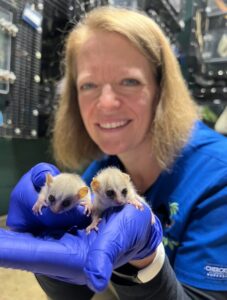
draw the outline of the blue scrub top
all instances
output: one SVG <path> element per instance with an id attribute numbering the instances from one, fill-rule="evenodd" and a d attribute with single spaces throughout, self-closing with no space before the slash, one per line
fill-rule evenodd
<path id="1" fill-rule="evenodd" d="M 227 290 L 227 138 L 219 134 L 199 121 L 195 124 L 190 139 L 177 159 L 169 172 L 163 171 L 154 184 L 148 189 L 144 195 L 147 201 L 151 206 L 155 214 L 158 216 L 162 223 L 164 235 L 163 242 L 171 264 L 180 282 L 192 286 L 203 289 L 214 290 Z M 109 166 L 116 166 L 123 169 L 123 167 L 116 156 L 106 156 L 98 161 L 94 161 L 86 170 L 83 175 L 84 180 L 89 184 L 94 176 L 99 170 Z"/>

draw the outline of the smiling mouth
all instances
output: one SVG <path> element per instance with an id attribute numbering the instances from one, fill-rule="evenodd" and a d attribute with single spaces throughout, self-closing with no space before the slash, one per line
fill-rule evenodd
<path id="1" fill-rule="evenodd" d="M 99 122 L 98 126 L 103 129 L 113 129 L 125 127 L 126 125 L 130 123 L 130 121 L 128 120 L 124 121 L 114 122 L 100 123 Z"/>

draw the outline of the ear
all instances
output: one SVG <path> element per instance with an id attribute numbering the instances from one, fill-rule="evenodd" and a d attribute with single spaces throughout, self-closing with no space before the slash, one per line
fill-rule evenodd
<path id="1" fill-rule="evenodd" d="M 94 178 L 91 183 L 92 190 L 95 192 L 98 191 L 98 190 L 100 186 L 100 184 L 98 180 Z"/>
<path id="2" fill-rule="evenodd" d="M 131 180 L 129 175 L 125 173 L 123 173 L 123 175 L 127 181 L 130 181 Z"/>
<path id="3" fill-rule="evenodd" d="M 80 188 L 77 195 L 78 195 L 79 199 L 81 199 L 85 197 L 88 193 L 88 187 L 86 186 L 81 188 Z"/>
<path id="4" fill-rule="evenodd" d="M 49 173 L 47 173 L 46 176 L 46 183 L 49 188 L 50 186 L 53 182 L 53 176 Z"/>

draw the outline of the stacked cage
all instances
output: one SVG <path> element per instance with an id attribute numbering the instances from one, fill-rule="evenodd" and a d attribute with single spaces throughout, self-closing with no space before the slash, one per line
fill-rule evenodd
<path id="1" fill-rule="evenodd" d="M 191 13 L 190 20 L 188 24 L 188 32 L 189 42 L 186 53 L 186 62 L 188 73 L 187 80 L 192 94 L 199 104 L 201 111 L 201 115 L 203 119 L 207 124 L 223 134 L 227 135 L 227 50 L 227 36 L 226 32 L 227 24 L 227 1 L 221 0 L 206 0 L 201 1 L 194 1 L 192 6 L 190 8 Z"/>
<path id="2" fill-rule="evenodd" d="M 40 75 L 41 73 L 41 79 L 39 87 L 39 94 L 40 94 L 38 106 L 38 137 L 49 136 L 49 124 L 51 124 L 53 113 L 57 104 L 57 97 L 56 92 L 58 84 L 63 74 L 62 67 L 62 56 L 65 37 L 70 29 L 70 23 L 68 17 L 68 5 L 67 1 L 49 0 L 44 0 L 42 31 L 42 45 L 41 50 L 42 54 Z"/>
<path id="3" fill-rule="evenodd" d="M 40 27 L 42 16 L 43 4 L 41 0 L 31 1 L 4 1 L 0 0 L 0 10 L 11 12 L 13 16 L 12 23 L 18 29 L 16 35 L 11 37 L 11 53 L 9 53 L 10 59 L 10 72 L 16 75 L 13 83 L 11 83 L 7 93 L 1 93 L 1 101 L 2 105 L 1 110 L 3 118 L 2 119 L 2 124 L 0 127 L 0 137 L 36 138 L 37 136 L 38 118 L 37 120 L 38 110 L 37 110 L 39 99 L 40 67 L 41 51 L 41 27 Z"/>

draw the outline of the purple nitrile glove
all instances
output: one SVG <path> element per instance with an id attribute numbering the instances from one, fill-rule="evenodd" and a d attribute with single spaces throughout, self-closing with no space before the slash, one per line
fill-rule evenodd
<path id="1" fill-rule="evenodd" d="M 65 232 L 58 238 L 50 233 L 43 236 L 35 236 L 30 233 L 9 231 L 9 230 L 0 229 L 0 266 L 6 268 L 19 269 L 29 271 L 35 273 L 44 275 L 67 282 L 82 285 L 86 285 L 86 278 L 83 269 L 90 244 L 96 237 L 96 232 L 93 232 L 88 236 L 84 230 L 78 230 L 75 235 Z"/>
<path id="2" fill-rule="evenodd" d="M 162 227 L 159 219 L 155 216 L 155 223 L 151 225 L 151 211 L 146 204 L 143 211 L 135 209 L 135 207 L 131 205 L 125 205 L 121 211 L 114 211 L 109 210 L 99 225 L 99 229 L 97 237 L 92 244 L 89 250 L 84 270 L 87 278 L 87 284 L 94 292 L 100 292 L 106 288 L 110 279 L 113 269 L 123 265 L 132 260 L 142 259 L 154 253 L 158 246 L 162 240 Z"/>
<path id="3" fill-rule="evenodd" d="M 151 225 L 151 212 L 147 207 L 142 211 L 136 209 L 131 205 L 127 205 L 120 210 L 114 209 L 105 213 L 100 223 L 98 233 L 94 229 L 90 234 L 86 234 L 85 230 L 78 230 L 73 234 L 65 232 L 58 238 L 49 234 L 38 236 L 34 236 L 30 233 L 21 233 L 4 230 L 0 230 L 0 267 L 20 269 L 46 275 L 67 282 L 77 284 L 87 284 L 93 291 L 98 292 L 104 290 L 107 286 L 111 276 L 112 270 L 132 260 L 145 258 L 154 252 L 160 243 L 162 238 L 162 231 L 160 223 L 157 217 L 155 224 Z"/>
<path id="4" fill-rule="evenodd" d="M 7 220 L 7 226 L 11 229 L 17 231 L 39 232 L 44 230 L 55 229 L 69 228 L 73 226 L 77 226 L 80 228 L 85 228 L 90 220 L 84 213 L 84 208 L 79 206 L 67 212 L 60 214 L 55 214 L 48 208 L 44 207 L 42 210 L 42 215 L 36 215 L 33 213 L 32 208 L 38 197 L 38 194 L 42 186 L 44 185 L 47 173 L 51 173 L 54 176 L 58 175 L 60 172 L 55 166 L 47 163 L 38 163 L 22 177 L 13 190 L 11 194 Z"/>

